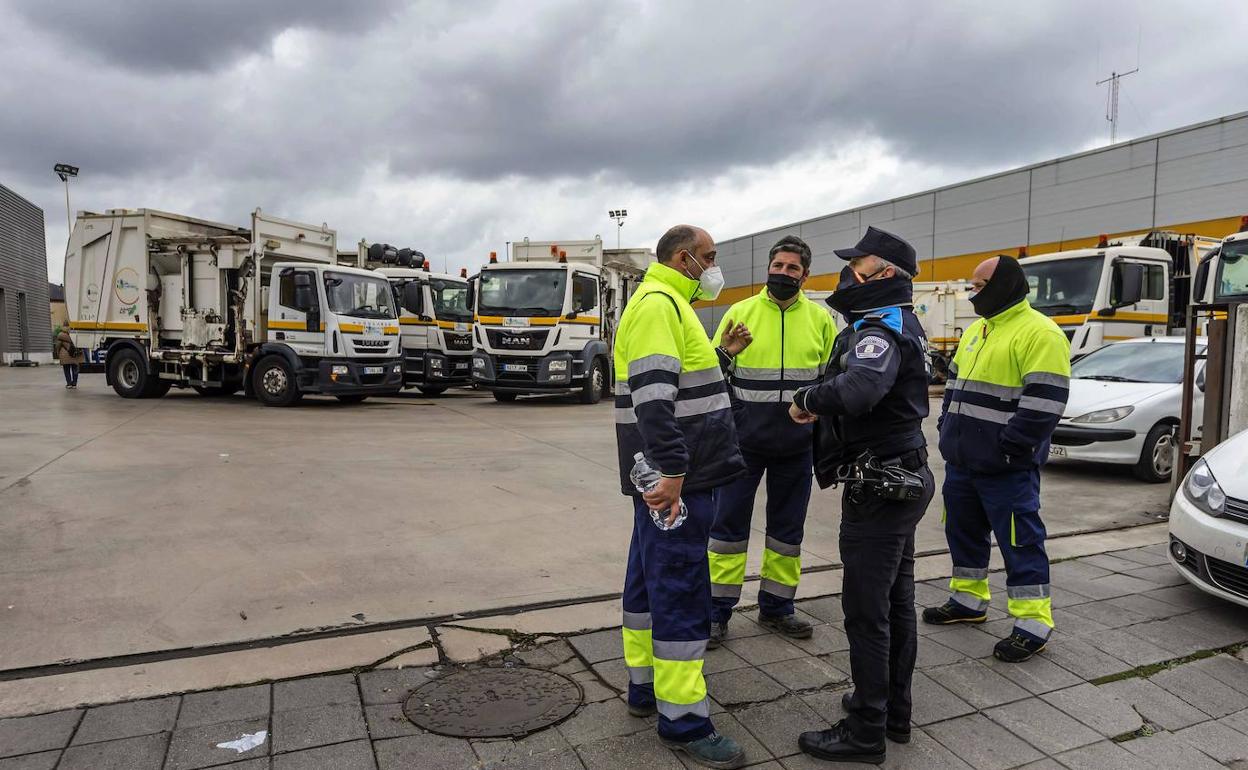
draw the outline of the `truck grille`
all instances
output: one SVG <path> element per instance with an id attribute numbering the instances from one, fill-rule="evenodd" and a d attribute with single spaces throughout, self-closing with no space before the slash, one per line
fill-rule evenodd
<path id="1" fill-rule="evenodd" d="M 509 330 L 487 329 L 486 333 L 489 344 L 492 348 L 502 350 L 539 350 L 543 349 L 550 331 L 549 329 L 532 330 Z"/>
<path id="2" fill-rule="evenodd" d="M 352 343 L 354 349 L 357 354 L 372 355 L 383 355 L 387 353 L 389 346 L 389 341 L 385 340 L 355 340 Z"/>
<path id="3" fill-rule="evenodd" d="M 447 349 L 457 351 L 469 351 L 473 349 L 473 344 L 471 334 L 457 334 L 444 332 Z"/>
<path id="4" fill-rule="evenodd" d="M 1217 586 L 1227 591 L 1243 597 L 1248 597 L 1248 569 L 1230 562 L 1223 561 L 1206 555 L 1205 560 L 1211 580 Z"/>

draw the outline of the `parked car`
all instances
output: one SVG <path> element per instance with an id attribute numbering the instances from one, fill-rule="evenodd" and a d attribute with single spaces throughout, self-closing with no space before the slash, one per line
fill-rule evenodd
<path id="1" fill-rule="evenodd" d="M 1148 337 L 1111 343 L 1073 362 L 1069 399 L 1063 416 L 1054 432 L 1050 449 L 1050 459 L 1067 459 L 1131 465 L 1137 478 L 1156 483 L 1170 480 L 1176 455 L 1176 433 L 1181 413 L 1184 339 L 1177 337 Z M 1203 407 L 1203 361 L 1197 361 L 1197 386 L 1193 413 L 1199 420 Z M 1198 350 L 1203 351 L 1206 341 L 1202 338 L 1197 340 Z"/>
<path id="2" fill-rule="evenodd" d="M 1240 605 L 1248 606 L 1248 471 L 1248 430 L 1238 433 L 1212 449 L 1196 462 L 1182 483 L 1171 506 L 1169 557 L 1182 576 L 1199 589 Z"/>

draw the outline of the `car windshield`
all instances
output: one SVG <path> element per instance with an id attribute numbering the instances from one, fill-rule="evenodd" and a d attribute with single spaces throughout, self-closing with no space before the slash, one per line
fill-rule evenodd
<path id="1" fill-rule="evenodd" d="M 1087 313 L 1091 311 L 1100 279 L 1104 258 L 1100 256 L 1090 256 L 1046 262 L 1024 263 L 1023 269 L 1030 288 L 1028 299 L 1033 308 L 1049 316 Z"/>
<path id="2" fill-rule="evenodd" d="M 480 274 L 478 311 L 483 315 L 520 316 L 553 316 L 561 314 L 565 300 L 566 270 L 558 269 L 502 269 L 498 270 L 485 270 Z"/>
<path id="3" fill-rule="evenodd" d="M 439 319 L 454 321 L 471 321 L 471 314 L 467 305 L 467 283 L 463 281 L 455 281 L 440 279 L 432 279 L 430 285 L 435 317 Z"/>
<path id="4" fill-rule="evenodd" d="M 1076 361 L 1072 366 L 1072 378 L 1119 382 L 1178 383 L 1182 381 L 1184 352 L 1185 345 L 1178 343 L 1114 343 L 1101 348 Z"/>
<path id="5" fill-rule="evenodd" d="M 324 276 L 326 295 L 330 311 L 340 315 L 367 318 L 392 319 L 396 318 L 393 291 L 388 281 L 382 277 L 363 276 L 333 271 L 327 271 Z"/>
<path id="6" fill-rule="evenodd" d="M 1248 239 L 1223 244 L 1219 261 L 1219 269 L 1216 285 L 1215 299 L 1223 299 L 1248 295 Z"/>

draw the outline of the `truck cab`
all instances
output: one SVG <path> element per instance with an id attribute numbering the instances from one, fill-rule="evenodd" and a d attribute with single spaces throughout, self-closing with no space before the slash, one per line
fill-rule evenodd
<path id="1" fill-rule="evenodd" d="M 426 395 L 437 395 L 449 388 L 466 386 L 472 384 L 473 318 L 468 306 L 468 278 L 427 271 L 427 261 L 424 269 L 396 267 L 378 268 L 376 272 L 386 277 L 393 288 L 400 312 L 401 344 L 405 367 L 404 386 L 417 388 Z"/>
<path id="2" fill-rule="evenodd" d="M 1194 291 L 1204 304 L 1248 301 L 1248 216 L 1241 223 L 1241 231 L 1226 237 L 1200 264 L 1194 277 Z"/>

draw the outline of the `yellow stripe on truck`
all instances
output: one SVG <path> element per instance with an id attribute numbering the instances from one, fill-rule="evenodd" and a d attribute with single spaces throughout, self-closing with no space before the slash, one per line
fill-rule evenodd
<path id="1" fill-rule="evenodd" d="M 279 330 L 306 331 L 307 325 L 305 321 L 270 320 L 267 326 L 271 329 Z M 325 324 L 322 322 L 319 328 L 320 332 L 325 330 Z"/>
<path id="2" fill-rule="evenodd" d="M 78 321 L 69 323 L 69 329 L 79 331 L 133 331 L 144 332 L 148 329 L 147 325 L 143 323 L 125 322 L 97 322 Z"/>

